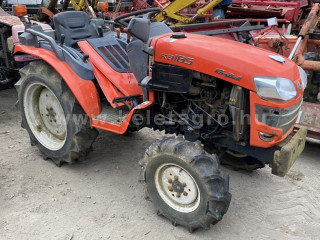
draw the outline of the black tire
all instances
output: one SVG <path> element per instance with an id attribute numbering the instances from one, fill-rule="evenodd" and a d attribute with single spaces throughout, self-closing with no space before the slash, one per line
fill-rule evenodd
<path id="1" fill-rule="evenodd" d="M 210 229 L 210 224 L 214 224 L 221 220 L 223 216 L 227 211 L 231 200 L 231 195 L 229 192 L 229 180 L 228 175 L 224 174 L 220 171 L 219 162 L 216 155 L 210 155 L 203 150 L 200 142 L 188 142 L 181 136 L 162 139 L 153 143 L 146 151 L 144 157 L 140 162 L 142 169 L 142 177 L 146 190 L 146 198 L 153 202 L 157 210 L 158 215 L 162 215 L 170 220 L 174 226 L 179 225 L 185 226 L 191 232 L 199 228 Z M 174 204 L 178 199 L 189 196 L 184 193 L 191 190 L 186 183 L 181 183 L 182 174 L 189 177 L 194 181 L 189 186 L 196 185 L 197 198 L 194 201 L 187 204 Z M 158 183 L 158 173 L 162 171 L 163 166 L 168 166 L 162 173 L 166 173 L 169 179 L 163 181 L 165 186 L 162 188 Z M 173 166 L 172 169 L 180 169 L 177 175 L 168 175 L 171 170 L 169 166 Z M 168 189 L 168 193 L 160 189 L 166 190 L 166 185 L 171 183 L 171 190 L 169 184 Z"/>
<path id="2" fill-rule="evenodd" d="M 46 157 L 53 160 L 59 166 L 65 162 L 70 164 L 77 160 L 81 160 L 91 150 L 92 144 L 98 135 L 98 131 L 90 127 L 90 122 L 83 110 L 71 92 L 58 73 L 50 66 L 42 61 L 33 61 L 20 70 L 21 78 L 17 84 L 18 96 L 18 102 L 22 118 L 22 125 L 27 131 L 30 137 L 31 145 L 36 145 Z M 53 98 L 56 105 L 50 108 L 49 107 L 52 101 L 41 101 L 43 92 L 49 93 L 49 97 Z M 44 115 L 41 111 L 41 106 L 45 106 L 48 113 Z M 62 121 L 58 128 L 53 128 Z M 50 146 L 51 142 L 58 145 Z M 58 135 L 60 129 L 62 136 Z"/>

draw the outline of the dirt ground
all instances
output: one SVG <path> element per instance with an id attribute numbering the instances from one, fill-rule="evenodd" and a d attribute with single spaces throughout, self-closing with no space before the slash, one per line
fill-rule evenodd
<path id="1" fill-rule="evenodd" d="M 171 239 L 320 239 L 320 145 L 308 144 L 303 154 L 286 177 L 282 178 L 272 175 L 269 167 L 250 173 L 223 168 L 230 176 L 230 191 L 233 195 L 229 210 L 222 220 L 208 231 L 201 230 L 191 234 L 182 227 L 174 227 L 165 219 L 156 215 L 152 202 L 145 201 L 143 187 L 138 181 L 140 169 L 137 162 L 146 149 L 155 139 L 162 138 L 164 134 L 146 129 L 123 137 L 102 131 L 94 145 L 94 150 L 88 157 L 86 161 L 72 165 L 63 165 L 60 169 L 50 161 L 45 161 L 36 147 L 31 147 L 26 131 L 20 127 L 20 115 L 14 105 L 16 100 L 15 89 L 0 91 L 0 239 Z"/>

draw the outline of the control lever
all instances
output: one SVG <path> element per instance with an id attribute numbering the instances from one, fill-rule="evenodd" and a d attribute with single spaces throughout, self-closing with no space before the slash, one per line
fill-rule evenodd
<path id="1" fill-rule="evenodd" d="M 28 16 L 24 16 L 25 23 L 27 24 L 31 24 L 30 20 Z"/>
<path id="2" fill-rule="evenodd" d="M 99 25 L 98 30 L 99 37 L 103 37 L 103 33 L 102 26 L 100 26 Z"/>
<path id="3" fill-rule="evenodd" d="M 60 45 L 60 47 L 63 47 L 65 39 L 65 35 L 63 34 L 61 34 Z"/>
<path id="4" fill-rule="evenodd" d="M 86 62 L 89 57 L 89 55 L 87 54 L 83 54 L 82 61 L 85 62 Z"/>

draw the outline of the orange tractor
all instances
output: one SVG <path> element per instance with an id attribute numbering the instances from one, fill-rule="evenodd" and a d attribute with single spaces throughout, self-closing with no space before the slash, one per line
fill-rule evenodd
<path id="1" fill-rule="evenodd" d="M 229 177 L 221 171 L 218 157 L 228 154 L 239 162 L 244 162 L 253 169 L 270 165 L 274 175 L 284 176 L 304 149 L 306 134 L 305 127 L 293 133 L 293 128 L 298 116 L 306 83 L 306 73 L 290 60 L 277 54 L 248 45 L 228 40 L 184 33 L 174 33 L 163 23 L 149 21 L 161 9 L 153 8 L 130 13 L 117 18 L 113 21 L 132 37 L 123 40 L 116 32 L 103 33 L 83 12 L 64 12 L 53 16 L 55 31 L 45 31 L 38 25 L 27 24 L 24 32 L 18 36 L 20 43 L 14 46 L 14 58 L 26 65 L 20 70 L 21 78 L 16 85 L 23 126 L 30 136 L 31 144 L 37 146 L 43 154 L 59 165 L 84 158 L 89 151 L 100 129 L 118 134 L 134 131 L 147 127 L 177 135 L 153 143 L 146 151 L 140 163 L 142 169 L 141 180 L 145 185 L 148 198 L 153 201 L 158 213 L 168 218 L 173 224 L 187 227 L 190 232 L 198 228 L 208 228 L 222 219 L 230 204 Z"/>

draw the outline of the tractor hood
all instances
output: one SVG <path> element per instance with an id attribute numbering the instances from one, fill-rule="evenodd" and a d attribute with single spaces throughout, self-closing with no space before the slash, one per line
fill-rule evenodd
<path id="1" fill-rule="evenodd" d="M 294 82 L 296 86 L 301 81 L 298 68 L 295 63 L 290 60 L 275 53 L 249 45 L 229 40 L 213 37 L 191 34 L 185 34 L 186 38 L 177 37 L 179 38 L 173 38 L 171 33 L 153 39 L 151 45 L 155 48 L 154 57 L 154 61 L 160 63 L 174 65 L 190 69 L 216 77 L 235 84 L 250 90 L 256 91 L 253 82 L 253 78 L 258 76 L 271 77 L 277 77 L 286 78 Z"/>

